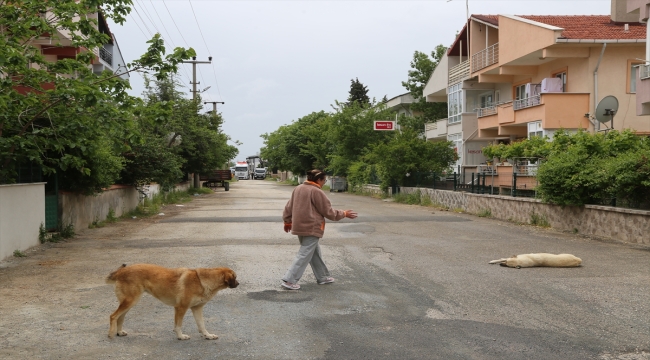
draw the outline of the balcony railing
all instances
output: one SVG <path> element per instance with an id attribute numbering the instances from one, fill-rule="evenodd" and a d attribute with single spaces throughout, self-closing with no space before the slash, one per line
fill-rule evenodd
<path id="1" fill-rule="evenodd" d="M 650 65 L 642 65 L 639 67 L 640 71 L 640 79 L 645 79 L 650 78 Z"/>
<path id="2" fill-rule="evenodd" d="M 477 109 L 477 115 L 479 118 L 482 117 L 493 115 L 497 114 L 497 107 L 495 103 L 494 105 L 490 105 L 483 108 L 481 108 Z"/>
<path id="3" fill-rule="evenodd" d="M 541 97 L 540 95 L 536 95 L 527 98 L 516 100 L 513 101 L 513 104 L 514 110 L 518 110 L 538 105 L 540 105 L 541 101 Z"/>
<path id="4" fill-rule="evenodd" d="M 499 62 L 498 54 L 499 48 L 498 43 L 497 43 L 473 55 L 471 59 L 471 68 L 473 72 L 474 72 Z"/>
<path id="5" fill-rule="evenodd" d="M 448 83 L 449 85 L 457 83 L 469 77 L 470 73 L 469 60 L 466 60 L 453 67 L 449 71 L 449 78 Z"/>
<path id="6" fill-rule="evenodd" d="M 112 59 L 112 55 L 108 50 L 103 47 L 100 47 L 99 50 L 99 57 L 104 61 L 111 66 L 112 66 L 113 63 Z"/>
<path id="7" fill-rule="evenodd" d="M 436 130 L 437 130 L 438 126 L 437 121 L 436 122 L 426 123 L 425 126 L 425 131 Z"/>

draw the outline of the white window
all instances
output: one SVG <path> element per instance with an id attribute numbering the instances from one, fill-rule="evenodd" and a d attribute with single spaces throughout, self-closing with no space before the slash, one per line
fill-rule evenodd
<path id="1" fill-rule="evenodd" d="M 542 125 L 541 121 L 536 121 L 538 122 L 532 122 L 528 123 L 528 138 L 530 139 L 533 137 L 538 136 L 540 137 L 544 135 L 544 130 L 542 129 Z"/>
<path id="2" fill-rule="evenodd" d="M 463 83 L 459 83 L 454 85 L 453 85 L 448 88 L 448 123 L 450 124 L 457 123 L 461 121 L 461 115 L 463 111 L 463 100 L 461 84 Z"/>
<path id="3" fill-rule="evenodd" d="M 493 97 L 492 93 L 487 93 L 489 94 L 484 94 L 480 96 L 480 108 L 485 108 L 490 107 L 494 104 L 493 101 Z"/>
<path id="4" fill-rule="evenodd" d="M 448 134 L 447 139 L 452 142 L 452 146 L 458 156 L 458 159 L 455 167 L 462 166 L 463 150 L 463 148 L 462 133 L 457 133 L 453 134 Z"/>

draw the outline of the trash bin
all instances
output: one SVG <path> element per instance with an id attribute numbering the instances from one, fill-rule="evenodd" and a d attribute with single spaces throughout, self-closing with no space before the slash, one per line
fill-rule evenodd
<path id="1" fill-rule="evenodd" d="M 345 177 L 332 176 L 330 179 L 331 184 L 330 187 L 330 192 L 335 192 L 333 191 L 339 192 L 346 191 L 347 189 L 347 181 Z"/>

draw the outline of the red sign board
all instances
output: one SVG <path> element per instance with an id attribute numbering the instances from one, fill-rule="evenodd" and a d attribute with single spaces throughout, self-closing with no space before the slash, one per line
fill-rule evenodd
<path id="1" fill-rule="evenodd" d="M 395 130 L 395 121 L 374 121 L 374 130 L 386 131 L 390 131 Z"/>

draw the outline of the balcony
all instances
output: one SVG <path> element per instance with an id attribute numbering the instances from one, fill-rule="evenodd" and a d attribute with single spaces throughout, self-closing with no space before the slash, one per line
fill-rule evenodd
<path id="1" fill-rule="evenodd" d="M 487 107 L 478 110 L 479 119 L 478 123 L 479 133 L 479 138 L 491 138 L 509 135 L 526 136 L 527 132 L 524 125 L 530 122 L 541 121 L 543 129 L 589 129 L 589 122 L 584 115 L 589 112 L 589 93 L 543 93 L 528 98 L 497 104 L 494 110 Z"/>
<path id="2" fill-rule="evenodd" d="M 439 119 L 437 121 L 425 124 L 425 135 L 427 140 L 446 140 L 447 134 L 447 119 Z"/>
<path id="3" fill-rule="evenodd" d="M 487 107 L 477 109 L 477 117 L 480 117 L 478 118 L 494 115 L 498 114 L 497 113 L 497 108 L 496 104 L 492 104 L 494 105 L 485 106 Z"/>
<path id="4" fill-rule="evenodd" d="M 530 97 L 522 99 L 514 100 L 513 104 L 514 110 L 518 110 L 530 107 L 536 106 L 541 104 L 541 95 L 535 95 Z"/>
<path id="5" fill-rule="evenodd" d="M 112 57 L 112 53 L 110 52 L 105 48 L 104 47 L 100 47 L 99 50 L 99 57 L 108 64 L 108 65 L 112 67 L 113 63 Z"/>
<path id="6" fill-rule="evenodd" d="M 465 60 L 467 61 L 462 62 L 457 65 L 452 67 L 449 71 L 448 85 L 455 84 L 469 77 L 470 75 L 470 69 L 469 64 L 470 64 L 469 60 Z"/>
<path id="7" fill-rule="evenodd" d="M 640 67 L 639 65 L 640 75 L 640 79 L 642 80 L 650 78 L 650 65 L 641 65 Z"/>
<path id="8" fill-rule="evenodd" d="M 471 56 L 471 65 L 472 73 L 482 69 L 499 62 L 499 58 L 498 54 L 499 50 L 499 42 Z"/>

